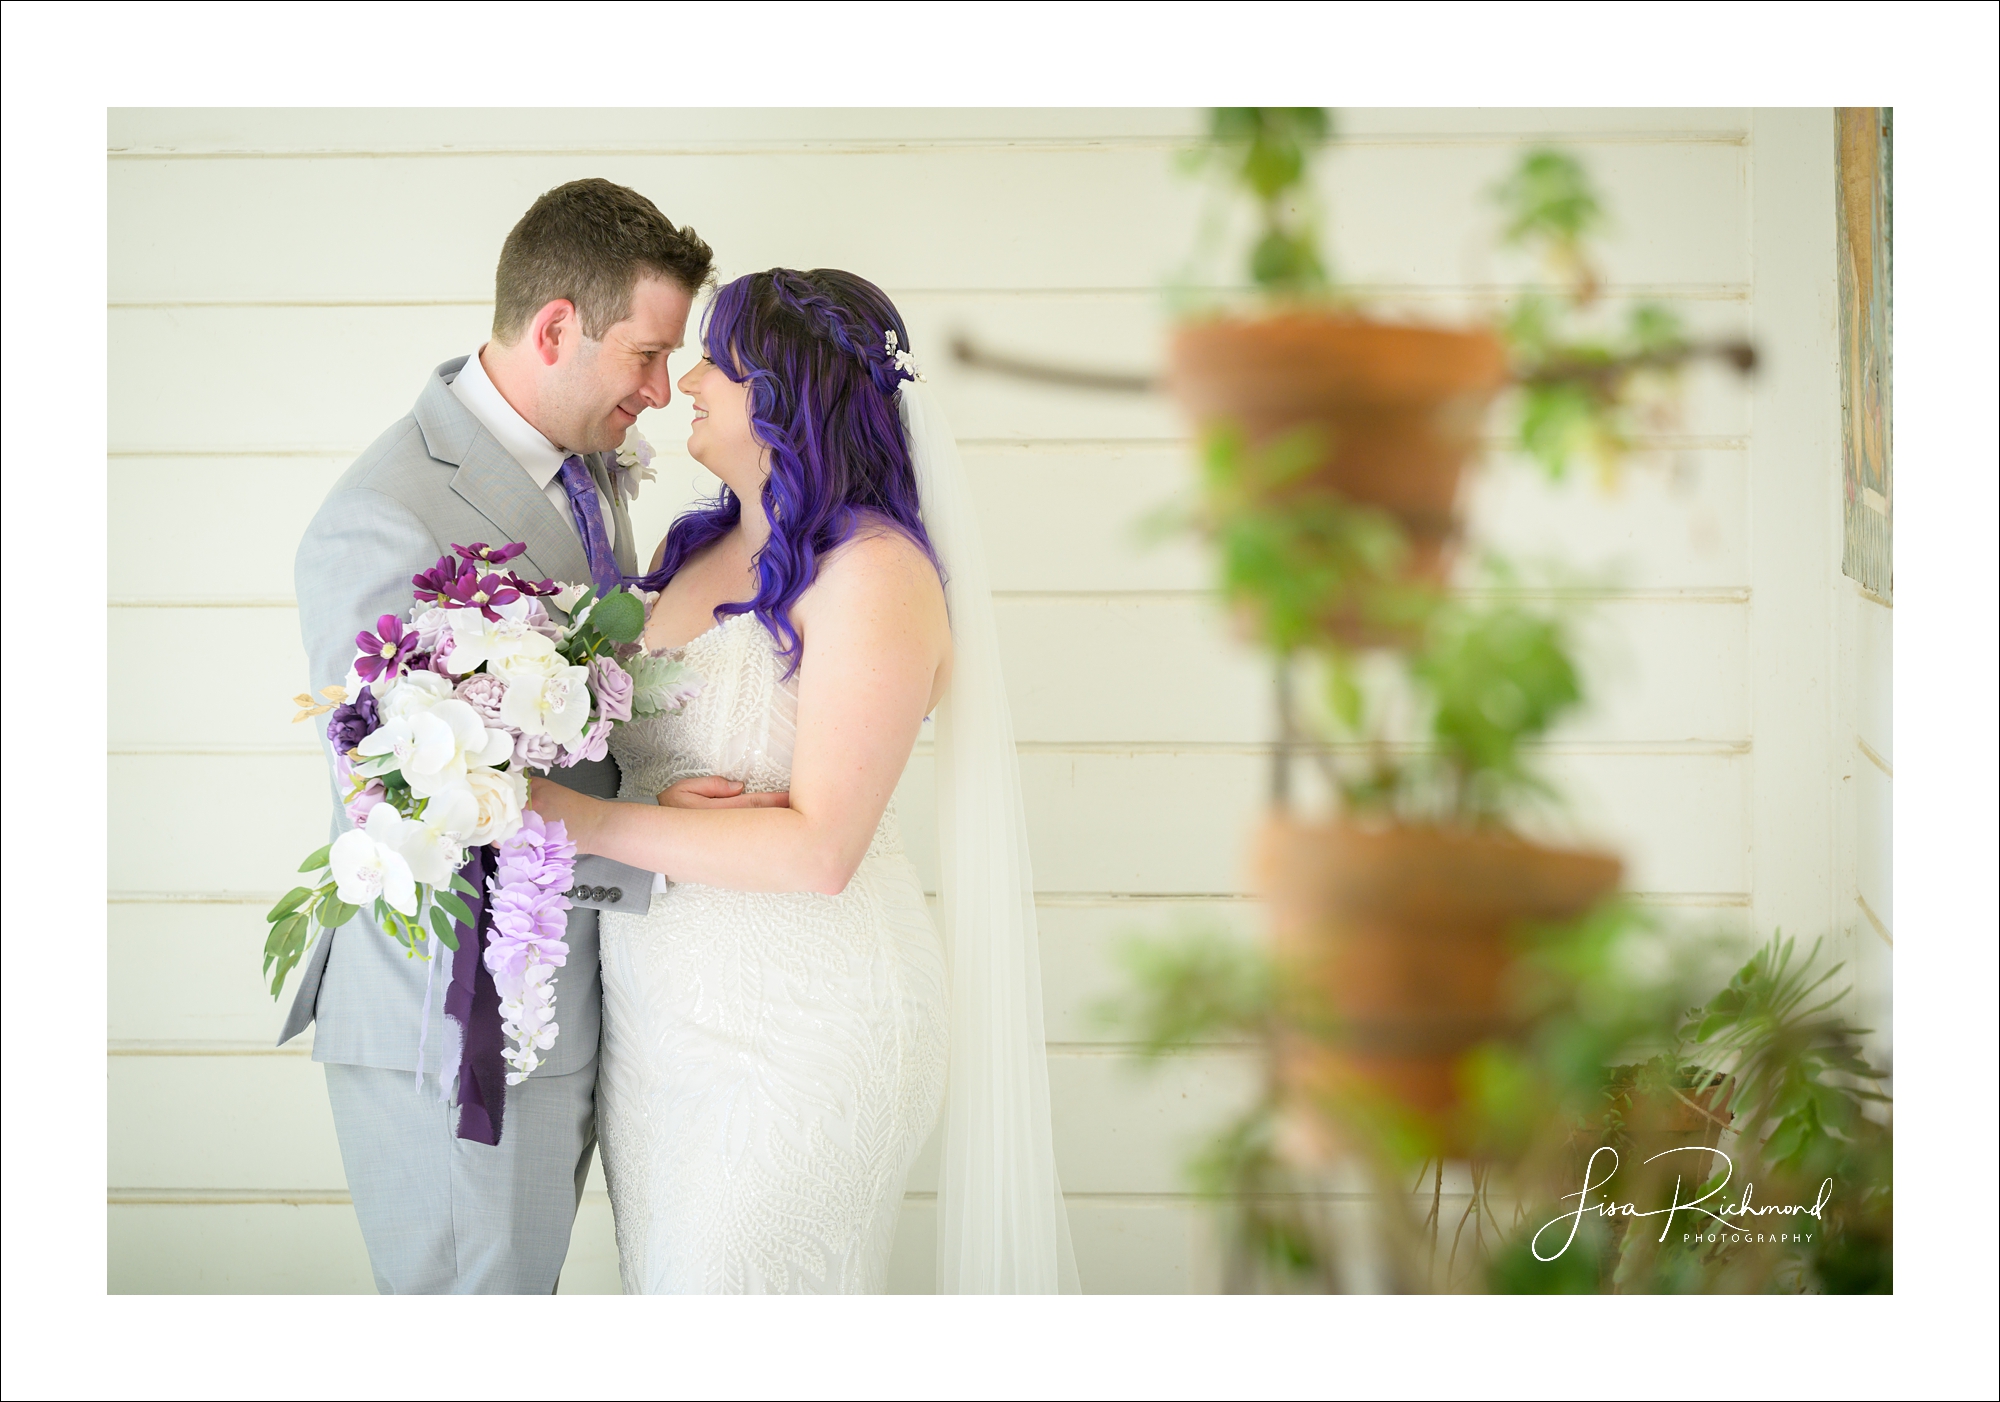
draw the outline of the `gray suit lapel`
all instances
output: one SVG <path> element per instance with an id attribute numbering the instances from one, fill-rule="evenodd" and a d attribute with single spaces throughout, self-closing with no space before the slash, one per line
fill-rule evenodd
<path id="1" fill-rule="evenodd" d="M 589 582 L 588 560 L 572 523 L 563 517 L 524 469 L 455 397 L 448 383 L 465 364 L 465 356 L 440 365 L 428 381 L 413 412 L 432 458 L 459 467 L 451 481 L 452 490 L 495 526 L 493 538 L 486 544 L 523 543 L 527 550 L 512 566 L 525 577 L 546 577 L 562 582 Z M 470 545 L 470 540 L 449 543 Z"/>
<path id="2" fill-rule="evenodd" d="M 586 555 L 572 523 L 564 519 L 523 467 L 480 427 L 451 484 L 454 491 L 496 526 L 501 534 L 492 544 L 518 541 L 526 546 L 525 556 L 513 566 L 526 577 L 541 576 L 564 582 L 588 583 L 591 577 Z"/>

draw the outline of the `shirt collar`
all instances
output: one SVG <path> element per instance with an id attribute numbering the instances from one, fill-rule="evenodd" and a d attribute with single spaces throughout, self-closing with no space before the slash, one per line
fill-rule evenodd
<path id="1" fill-rule="evenodd" d="M 480 362 L 484 344 L 469 356 L 449 387 L 460 402 L 545 491 L 557 475 L 567 455 L 528 422 L 512 407 L 491 381 Z"/>

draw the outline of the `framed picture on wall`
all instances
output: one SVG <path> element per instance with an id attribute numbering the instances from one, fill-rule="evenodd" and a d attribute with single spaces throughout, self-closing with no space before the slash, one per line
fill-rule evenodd
<path id="1" fill-rule="evenodd" d="M 1892 275 L 1891 200 L 1892 108 L 1839 108 L 1837 112 L 1837 249 L 1844 499 L 1843 572 L 1880 598 L 1890 598 L 1892 582 Z"/>

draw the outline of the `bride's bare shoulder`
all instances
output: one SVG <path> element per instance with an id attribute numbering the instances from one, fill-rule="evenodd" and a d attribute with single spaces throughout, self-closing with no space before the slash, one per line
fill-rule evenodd
<path id="1" fill-rule="evenodd" d="M 892 602 L 944 618 L 944 597 L 938 570 L 924 550 L 903 531 L 882 523 L 867 522 L 823 560 L 814 583 L 799 600 L 804 606 L 823 600 L 847 609 L 865 603 L 886 604 Z"/>

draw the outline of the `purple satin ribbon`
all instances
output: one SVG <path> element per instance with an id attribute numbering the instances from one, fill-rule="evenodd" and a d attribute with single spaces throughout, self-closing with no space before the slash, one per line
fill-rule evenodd
<path id="1" fill-rule="evenodd" d="M 488 882 L 496 870 L 497 855 L 492 847 L 481 844 L 458 873 L 480 892 L 476 897 L 458 893 L 472 911 L 473 929 L 454 921 L 459 947 L 453 957 L 451 982 L 443 1008 L 462 1028 L 458 1089 L 460 1113 L 455 1137 L 496 1146 L 500 1139 L 505 1102 L 506 1082 L 505 1041 L 495 983 L 483 960 Z"/>

